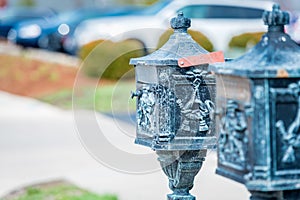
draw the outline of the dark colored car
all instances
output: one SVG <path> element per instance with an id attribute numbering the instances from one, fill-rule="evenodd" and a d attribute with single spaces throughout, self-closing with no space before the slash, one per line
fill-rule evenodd
<path id="1" fill-rule="evenodd" d="M 13 42 L 21 45 L 27 47 L 35 47 L 47 49 L 57 51 L 65 51 L 62 45 L 65 37 L 74 31 L 77 25 L 83 21 L 89 19 L 102 17 L 109 16 L 116 16 L 127 15 L 139 9 L 135 7 L 116 7 L 114 8 L 83 8 L 76 10 L 62 13 L 51 19 L 46 21 L 42 20 L 32 20 L 20 23 L 14 26 L 10 32 L 8 38 Z"/>
<path id="2" fill-rule="evenodd" d="M 23 7 L 19 7 L 17 8 L 8 8 L 0 11 L 1 12 L 0 17 L 0 37 L 3 38 L 7 38 L 9 32 L 11 28 L 15 26 L 17 24 L 24 21 L 34 19 L 38 19 L 44 21 L 51 18 L 55 16 L 56 14 L 53 10 L 46 8 L 33 8 Z"/>

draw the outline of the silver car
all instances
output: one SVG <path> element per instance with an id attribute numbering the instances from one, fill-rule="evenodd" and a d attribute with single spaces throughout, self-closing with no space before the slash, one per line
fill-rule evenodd
<path id="1" fill-rule="evenodd" d="M 96 40 L 105 40 L 120 41 L 128 39 L 132 39 L 140 41 L 146 48 L 156 48 L 160 37 L 170 26 L 169 22 L 172 17 L 176 16 L 179 11 L 183 12 L 185 16 L 192 19 L 192 25 L 191 29 L 198 31 L 205 35 L 213 44 L 215 50 L 226 50 L 232 37 L 238 35 L 245 33 L 262 32 L 267 31 L 261 18 L 264 10 L 272 10 L 273 2 L 269 1 L 253 0 L 249 1 L 233 0 L 218 0 L 214 1 L 204 0 L 167 0 L 156 4 L 142 12 L 126 16 L 88 20 L 83 22 L 78 26 L 73 35 L 66 40 L 65 49 L 78 49 L 86 44 Z"/>

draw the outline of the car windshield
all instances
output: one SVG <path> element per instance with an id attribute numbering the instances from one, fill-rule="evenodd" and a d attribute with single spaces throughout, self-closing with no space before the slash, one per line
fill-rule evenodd
<path id="1" fill-rule="evenodd" d="M 147 8 L 146 8 L 139 12 L 137 12 L 138 14 L 149 15 L 154 15 L 164 8 L 165 6 L 169 4 L 172 0 L 163 0 L 165 1 L 161 1 Z"/>
<path id="2" fill-rule="evenodd" d="M 249 18 L 256 19 L 260 19 L 264 11 L 263 9 L 253 8 L 235 6 L 219 5 L 194 5 L 190 6 L 187 6 L 179 10 L 185 13 L 186 17 L 191 18 L 203 18 L 222 19 L 251 19 Z"/>

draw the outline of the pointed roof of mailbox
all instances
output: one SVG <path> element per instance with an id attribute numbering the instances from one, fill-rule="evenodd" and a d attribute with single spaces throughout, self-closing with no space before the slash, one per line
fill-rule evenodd
<path id="1" fill-rule="evenodd" d="M 256 78 L 272 78 L 295 77 L 300 77 L 300 48 L 284 31 L 284 25 L 289 24 L 289 15 L 287 12 L 281 11 L 279 5 L 275 4 L 272 11 L 265 11 L 263 15 L 264 24 L 268 25 L 268 31 L 257 45 L 241 57 L 225 63 L 211 66 L 211 69 L 218 74 L 225 74 Z"/>
<path id="2" fill-rule="evenodd" d="M 181 11 L 176 18 L 171 19 L 171 26 L 174 30 L 174 33 L 170 37 L 168 41 L 158 50 L 146 56 L 138 58 L 134 58 L 130 60 L 130 64 L 135 65 L 159 65 L 157 66 L 173 65 L 177 66 L 180 58 L 202 54 L 207 54 L 208 52 L 192 39 L 192 37 L 187 33 L 187 29 L 191 26 L 191 20 L 185 17 Z"/>

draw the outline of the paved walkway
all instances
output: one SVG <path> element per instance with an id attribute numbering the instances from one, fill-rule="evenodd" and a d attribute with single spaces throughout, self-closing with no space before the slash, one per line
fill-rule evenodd
<path id="1" fill-rule="evenodd" d="M 26 185 L 56 179 L 65 179 L 92 191 L 100 193 L 113 193 L 118 195 L 121 200 L 153 200 L 166 199 L 165 195 L 169 192 L 166 176 L 160 171 L 138 175 L 127 172 L 143 172 L 143 168 L 148 171 L 159 168 L 155 155 L 148 149 L 133 144 L 134 136 L 134 125 L 117 121 L 105 116 L 88 111 L 80 111 L 75 113 L 75 120 L 73 111 L 64 111 L 37 101 L 0 92 L 0 196 L 16 188 Z M 233 200 L 248 199 L 248 193 L 242 185 L 233 182 L 214 174 L 216 166 L 216 156 L 215 152 L 210 152 L 206 161 L 200 173 L 197 177 L 192 192 L 200 200 Z M 99 129 L 96 135 L 92 135 L 95 129 Z M 105 137 L 99 137 L 101 131 Z M 95 160 L 100 157 L 101 163 Z M 144 161 L 145 156 L 148 160 Z"/>

